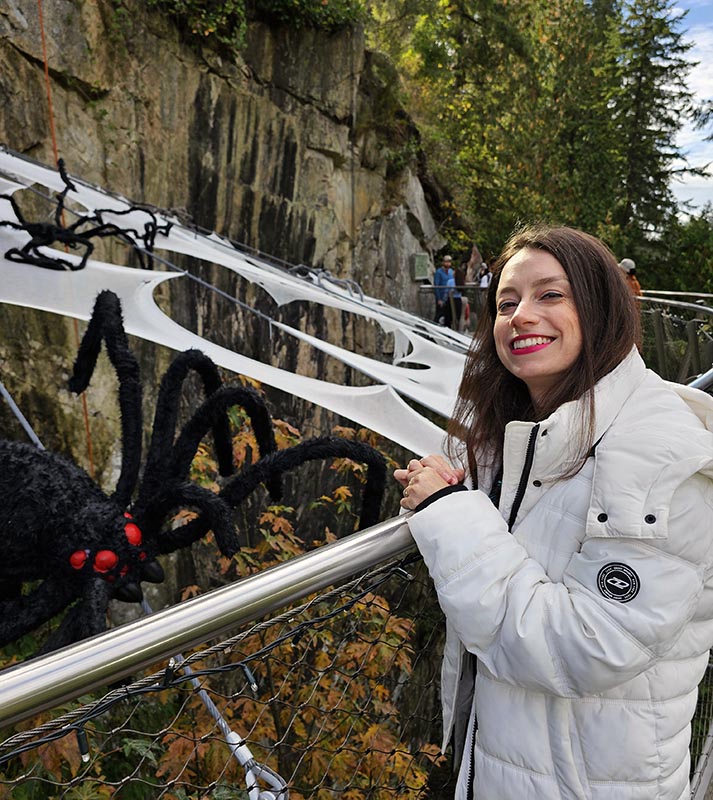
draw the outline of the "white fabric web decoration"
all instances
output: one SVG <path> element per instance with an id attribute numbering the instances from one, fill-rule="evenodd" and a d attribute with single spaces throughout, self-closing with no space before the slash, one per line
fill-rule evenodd
<path id="1" fill-rule="evenodd" d="M 89 259 L 84 270 L 57 271 L 11 261 L 4 256 L 10 248 L 20 248 L 31 239 L 27 232 L 0 226 L 0 302 L 35 308 L 85 320 L 89 319 L 96 295 L 105 288 L 114 291 L 121 299 L 127 332 L 176 350 L 199 348 L 221 366 L 321 406 L 373 430 L 419 455 L 442 450 L 443 431 L 407 404 L 404 396 L 446 417 L 451 413 L 470 338 L 443 328 L 356 291 L 348 282 L 334 280 L 322 273 L 304 269 L 304 277 L 239 251 L 216 234 L 202 235 L 186 227 L 168 215 L 153 212 L 159 227 L 171 223 L 168 233 L 157 232 L 153 249 L 170 263 L 171 254 L 180 253 L 221 266 L 262 287 L 281 306 L 297 300 L 317 303 L 373 320 L 394 337 L 394 364 L 387 364 L 321 340 L 275 320 L 274 326 L 326 353 L 377 382 L 365 387 L 345 386 L 292 373 L 221 347 L 181 327 L 158 308 L 153 296 L 155 286 L 167 280 L 186 279 L 182 272 L 134 269 Z M 103 221 L 142 232 L 149 215 L 124 199 L 72 178 L 76 191 L 67 191 L 66 200 L 74 209 L 79 205 L 91 213 L 101 208 Z M 0 149 L 0 194 L 9 195 L 35 183 L 61 193 L 66 187 L 58 172 Z M 0 221 L 19 222 L 8 199 L 0 200 Z M 76 263 L 81 260 L 77 255 L 42 247 L 42 253 Z"/>

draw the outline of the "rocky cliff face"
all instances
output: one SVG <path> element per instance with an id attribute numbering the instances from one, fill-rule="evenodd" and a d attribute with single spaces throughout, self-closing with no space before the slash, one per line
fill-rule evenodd
<path id="1" fill-rule="evenodd" d="M 257 22 L 250 26 L 243 58 L 213 50 L 190 37 L 185 42 L 171 19 L 136 0 L 57 0 L 42 4 L 53 113 L 48 109 L 41 30 L 36 0 L 9 0 L 0 7 L 0 143 L 51 165 L 54 161 L 51 132 L 54 125 L 58 152 L 69 172 L 137 201 L 176 211 L 203 228 L 216 230 L 257 250 L 297 264 L 304 263 L 359 282 L 364 291 L 406 308 L 417 308 L 417 288 L 407 264 L 411 253 L 430 252 L 443 246 L 409 153 L 414 151 L 416 134 L 393 99 L 394 91 L 382 77 L 383 65 L 365 51 L 362 31 L 355 29 L 329 35 L 311 30 L 273 29 Z M 251 354 L 264 350 L 261 328 L 230 309 L 217 310 L 215 303 L 172 296 L 172 314 L 201 332 L 222 330 L 223 342 Z M 377 331 L 365 323 L 327 312 L 293 309 L 284 313 L 300 318 L 314 332 L 369 353 L 384 347 Z M 321 360 L 278 342 L 276 352 L 311 373 L 344 380 L 340 367 L 327 368 Z M 227 288 L 252 306 L 270 306 L 260 291 L 234 280 Z M 18 376 L 18 392 L 28 387 L 29 374 Z"/>
<path id="2" fill-rule="evenodd" d="M 70 172 L 139 201 L 187 212 L 199 226 L 220 231 L 257 249 L 295 263 L 305 262 L 360 281 L 366 291 L 398 303 L 413 303 L 415 295 L 406 267 L 410 253 L 431 251 L 442 246 L 417 177 L 406 166 L 397 174 L 391 168 L 397 119 L 380 141 L 373 113 L 384 93 L 358 28 L 330 35 L 310 30 L 273 29 L 257 23 L 250 26 L 243 59 L 183 41 L 171 20 L 136 0 L 114 3 L 109 0 L 55 0 L 44 4 L 44 22 L 58 149 Z M 0 142 L 47 163 L 53 163 L 37 3 L 32 0 L 9 0 L 0 11 Z M 381 110 L 384 118 L 397 108 Z"/>
<path id="3" fill-rule="evenodd" d="M 329 270 L 336 277 L 358 280 L 364 291 L 406 308 L 416 309 L 417 285 L 412 279 L 407 260 L 413 252 L 431 253 L 442 245 L 411 155 L 417 146 L 417 133 L 393 98 L 386 67 L 365 50 L 362 31 L 356 29 L 330 35 L 309 30 L 296 31 L 251 24 L 243 57 L 231 56 L 182 37 L 172 20 L 137 0 L 54 0 L 42 3 L 53 113 L 49 112 L 45 81 L 43 47 L 36 0 L 8 0 L 0 5 L 0 144 L 48 164 L 53 164 L 52 127 L 68 172 L 139 202 L 173 210 L 203 228 L 214 229 L 276 258 Z M 64 389 L 77 344 L 73 322 L 37 312 L 0 305 L 0 368 L 3 381 L 48 447 L 70 455 L 87 467 L 84 425 L 78 401 Z M 215 296 L 172 281 L 162 301 L 178 321 L 244 353 L 343 383 L 361 379 L 344 366 L 273 334 L 262 321 Z M 370 354 L 388 350 L 388 342 L 372 324 L 329 309 L 293 304 L 279 311 L 285 320 L 339 344 Z M 97 478 L 110 487 L 118 458 L 118 414 L 111 400 L 116 387 L 112 371 L 105 362 L 87 394 Z M 195 271 L 255 309 L 278 313 L 271 299 L 258 288 L 204 264 L 192 264 Z M 338 419 L 273 392 L 274 410 L 311 434 L 327 432 Z M 136 340 L 146 395 L 145 419 L 151 420 L 156 387 L 171 354 Z M 0 437 L 26 438 L 4 403 L 0 402 Z M 120 248 L 107 245 L 109 257 L 121 259 Z M 42 280 L 42 270 L 30 268 L 32 280 Z M 34 218 L 51 211 L 38 205 Z"/>

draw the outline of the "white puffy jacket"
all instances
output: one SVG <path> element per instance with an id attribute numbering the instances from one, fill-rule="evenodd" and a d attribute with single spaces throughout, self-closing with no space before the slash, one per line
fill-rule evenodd
<path id="1" fill-rule="evenodd" d="M 456 492 L 441 498 L 409 518 L 408 524 L 432 576 L 448 624 L 442 678 L 444 747 L 465 704 L 470 717 L 455 800 L 471 800 L 474 765 L 474 800 L 678 800 L 688 796 L 690 722 L 713 637 L 713 400 L 702 392 L 666 383 L 646 369 L 638 353 L 634 352 L 595 387 L 597 449 L 576 477 L 557 481 L 571 453 L 571 441 L 583 406 L 578 402 L 565 404 L 541 424 L 514 422 L 506 427 L 501 501 L 498 511 L 481 490 Z M 507 525 L 521 480 L 525 490 L 511 534 Z M 470 654 L 478 660 L 473 709 Z M 473 745 L 473 711 L 479 722 Z"/>

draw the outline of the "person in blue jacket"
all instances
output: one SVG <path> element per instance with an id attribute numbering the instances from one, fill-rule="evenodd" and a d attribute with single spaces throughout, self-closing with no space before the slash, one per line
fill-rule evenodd
<path id="1" fill-rule="evenodd" d="M 449 292 L 448 285 L 449 279 L 453 276 L 451 264 L 452 260 L 450 255 L 444 255 L 441 266 L 436 270 L 434 277 L 434 281 L 436 305 L 434 321 L 439 324 L 445 324 L 446 310 L 446 304 L 448 301 Z"/>
<path id="2" fill-rule="evenodd" d="M 412 512 L 406 521 L 431 575 L 447 622 L 441 684 L 444 748 L 451 739 L 460 762 L 455 799 L 466 800 L 682 800 L 689 797 L 691 719 L 713 641 L 713 398 L 693 388 L 667 382 L 646 368 L 637 348 L 640 338 L 638 308 L 612 253 L 599 239 L 574 229 L 534 226 L 514 233 L 495 265 L 484 311 L 467 358 L 450 432 L 449 461 L 437 454 L 414 460 L 393 474 L 403 487 L 402 507 Z"/>

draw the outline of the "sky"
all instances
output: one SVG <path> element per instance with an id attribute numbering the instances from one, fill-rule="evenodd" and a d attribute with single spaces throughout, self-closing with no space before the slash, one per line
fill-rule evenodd
<path id="1" fill-rule="evenodd" d="M 685 39 L 694 44 L 688 55 L 688 60 L 699 62 L 689 75 L 689 87 L 700 101 L 713 99 L 713 0 L 677 0 L 675 6 L 677 10 L 688 10 L 688 14 L 683 23 Z M 672 188 L 678 201 L 689 200 L 695 208 L 701 209 L 706 202 L 713 202 L 713 141 L 705 141 L 705 136 L 713 133 L 713 123 L 705 129 L 697 130 L 688 124 L 679 134 L 678 141 L 691 165 L 702 166 L 710 162 L 712 176 L 707 178 L 697 177 L 688 177 L 681 181 L 673 181 Z"/>

